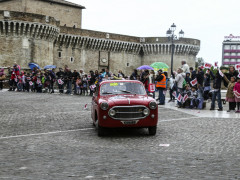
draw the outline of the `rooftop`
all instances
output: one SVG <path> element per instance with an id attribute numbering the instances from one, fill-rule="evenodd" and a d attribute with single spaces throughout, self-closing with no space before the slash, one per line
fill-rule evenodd
<path id="1" fill-rule="evenodd" d="M 43 1 L 53 3 L 65 5 L 78 8 L 83 9 L 85 9 L 85 7 L 78 4 L 73 3 L 65 0 L 40 0 Z M 11 1 L 9 0 L 0 0 L 0 2 Z"/>

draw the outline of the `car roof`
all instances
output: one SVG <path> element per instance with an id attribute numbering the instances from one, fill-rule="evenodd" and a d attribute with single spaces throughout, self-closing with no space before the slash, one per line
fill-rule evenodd
<path id="1" fill-rule="evenodd" d="M 111 83 L 118 82 L 116 83 L 123 82 L 129 82 L 141 84 L 143 83 L 137 80 L 104 80 L 106 81 L 102 81 L 99 85 L 100 86 L 103 84 Z"/>

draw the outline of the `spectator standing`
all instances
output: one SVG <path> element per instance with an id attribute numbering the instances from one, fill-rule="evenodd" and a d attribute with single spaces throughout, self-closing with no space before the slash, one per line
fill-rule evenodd
<path id="1" fill-rule="evenodd" d="M 6 77 L 4 72 L 4 68 L 1 68 L 0 71 L 0 90 L 4 89 L 3 88 L 3 79 L 4 81 Z"/>
<path id="2" fill-rule="evenodd" d="M 186 83 L 190 85 L 191 80 L 190 75 L 189 71 L 188 73 L 187 71 L 185 79 Z"/>
<path id="3" fill-rule="evenodd" d="M 95 76 L 93 71 L 91 71 L 93 70 L 89 71 L 90 75 L 89 83 L 89 87 L 95 84 Z M 94 95 L 93 94 L 93 90 L 94 89 L 90 88 L 90 96 Z"/>
<path id="4" fill-rule="evenodd" d="M 238 73 L 235 69 L 235 67 L 234 66 L 230 66 L 229 69 L 229 73 L 225 73 L 226 78 L 229 80 L 231 80 L 231 76 L 232 78 L 234 75 L 235 79 L 237 79 Z M 224 79 L 223 83 L 224 81 L 224 86 L 227 87 L 228 87 L 228 83 L 225 79 L 224 77 L 223 81 Z"/>
<path id="5" fill-rule="evenodd" d="M 209 72 L 206 72 L 204 75 L 204 82 L 203 83 L 204 87 L 204 91 L 203 96 L 204 100 L 207 100 L 209 97 L 209 93 L 211 89 L 210 82 L 210 76 Z"/>
<path id="6" fill-rule="evenodd" d="M 156 86 L 157 90 L 159 91 L 159 95 L 158 99 L 159 101 L 159 105 L 164 105 L 165 103 L 165 96 L 163 91 L 166 89 L 166 77 L 162 71 L 161 68 L 159 71 L 158 69 L 158 74 L 155 80 L 157 81 Z"/>
<path id="7" fill-rule="evenodd" d="M 216 98 L 217 96 L 218 105 L 218 109 L 219 107 L 218 111 L 222 111 L 223 110 L 221 98 L 221 86 L 222 78 L 218 71 L 217 72 L 215 76 L 211 70 L 210 73 L 210 74 L 213 80 L 213 88 L 212 101 L 210 110 L 214 110 L 215 108 L 215 104 Z"/>
<path id="8" fill-rule="evenodd" d="M 236 113 L 240 113 L 240 78 L 238 75 L 237 79 L 237 83 L 236 81 L 234 88 L 233 92 L 234 90 L 235 100 L 237 104 L 237 109 Z"/>
<path id="9" fill-rule="evenodd" d="M 26 91 L 29 92 L 30 86 L 30 84 L 29 84 L 31 80 L 30 73 L 27 73 L 26 76 L 25 80 L 26 82 Z"/>
<path id="10" fill-rule="evenodd" d="M 156 79 L 155 74 L 154 70 L 151 70 L 149 76 L 149 84 L 155 84 L 155 77 Z M 155 91 L 151 94 L 153 94 L 153 98 L 155 99 Z"/>
<path id="11" fill-rule="evenodd" d="M 169 88 L 169 92 L 170 98 L 169 102 L 172 102 L 170 101 L 174 102 L 175 100 L 175 96 L 174 98 L 173 93 L 176 89 L 175 82 L 175 78 L 174 80 L 173 76 L 172 74 L 169 80 L 169 86 L 170 84 Z"/>
<path id="12" fill-rule="evenodd" d="M 60 93 L 64 93 L 64 79 L 65 73 L 64 73 L 62 68 L 59 68 L 59 71 L 55 74 L 57 75 L 57 79 L 62 81 L 62 84 L 61 84 L 58 82 L 59 93 L 62 94 Z"/>
<path id="13" fill-rule="evenodd" d="M 193 69 L 193 67 L 190 67 L 190 76 L 191 80 L 194 80 L 197 76 L 196 70 Z"/>
<path id="14" fill-rule="evenodd" d="M 6 76 L 7 79 L 9 79 L 8 83 L 9 85 L 9 90 L 7 91 L 12 91 L 13 82 L 11 78 L 12 70 L 10 66 L 8 68 L 8 74 Z"/>
<path id="15" fill-rule="evenodd" d="M 179 67 L 177 71 L 177 75 L 175 79 L 175 80 L 177 91 L 177 96 L 178 98 L 179 94 L 183 94 L 183 84 L 185 77 L 185 73 L 182 72 L 184 71 L 180 68 Z M 178 101 L 177 103 L 179 108 L 180 107 L 182 106 L 182 103 Z"/>
<path id="16" fill-rule="evenodd" d="M 229 110 L 227 112 L 235 111 L 236 105 L 234 93 L 233 91 L 235 84 L 236 79 L 235 76 L 232 76 L 229 82 L 229 78 L 228 80 L 225 74 L 224 76 L 224 79 L 226 83 L 228 83 L 226 98 L 226 101 L 229 102 Z"/>
<path id="17" fill-rule="evenodd" d="M 54 83 L 56 80 L 56 78 L 55 69 L 53 69 L 49 72 L 50 78 L 50 90 L 51 92 L 49 93 L 54 93 Z"/>
<path id="18" fill-rule="evenodd" d="M 137 75 L 138 75 L 137 69 L 134 69 L 134 70 L 130 77 L 131 80 L 136 80 L 137 79 Z"/>
<path id="19" fill-rule="evenodd" d="M 123 70 L 119 70 L 118 74 L 118 78 L 123 77 L 124 79 L 125 76 L 123 72 L 121 71 Z"/>
<path id="20" fill-rule="evenodd" d="M 18 77 L 20 74 L 19 70 L 16 64 L 15 66 L 14 64 L 13 69 L 11 76 L 11 79 L 13 83 L 12 88 L 12 89 L 14 92 L 17 86 L 18 81 Z"/>
<path id="21" fill-rule="evenodd" d="M 81 69 L 79 72 L 80 78 L 83 78 L 85 74 L 83 70 Z"/>
<path id="22" fill-rule="evenodd" d="M 72 74 L 72 78 L 74 87 L 74 94 L 77 94 L 77 88 L 76 90 L 77 83 L 76 82 L 78 75 L 80 78 L 80 74 L 77 72 L 76 68 Z"/>
<path id="23" fill-rule="evenodd" d="M 67 86 L 67 90 L 66 94 L 70 94 L 71 96 L 72 90 L 72 73 L 70 68 L 67 68 L 65 74 L 65 79 Z"/>
<path id="24" fill-rule="evenodd" d="M 190 73 L 189 65 L 187 64 L 185 60 L 181 62 L 182 66 L 183 73 Z"/>
<path id="25" fill-rule="evenodd" d="M 199 85 L 203 86 L 204 77 L 204 73 L 201 67 L 198 67 L 197 75 L 195 76 L 197 76 L 197 80 L 198 84 L 201 84 Z"/>

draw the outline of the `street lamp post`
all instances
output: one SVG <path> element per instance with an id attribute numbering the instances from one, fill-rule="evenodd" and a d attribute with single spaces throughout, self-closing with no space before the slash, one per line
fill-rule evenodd
<path id="1" fill-rule="evenodd" d="M 174 40 L 178 40 L 178 38 L 174 33 L 176 29 L 176 25 L 173 23 L 169 29 L 167 30 L 166 34 L 168 38 L 171 43 L 171 74 L 173 77 L 173 59 L 175 44 L 174 45 Z M 184 37 L 184 33 L 182 29 L 179 33 L 179 38 L 180 38 Z"/>

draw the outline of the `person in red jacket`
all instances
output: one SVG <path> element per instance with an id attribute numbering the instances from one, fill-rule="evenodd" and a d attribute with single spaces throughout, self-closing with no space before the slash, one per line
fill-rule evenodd
<path id="1" fill-rule="evenodd" d="M 12 82 L 12 87 L 10 87 L 14 92 L 17 86 L 19 73 L 19 70 L 16 64 L 15 66 L 14 64 L 13 69 L 11 76 L 11 79 L 13 83 Z"/>

